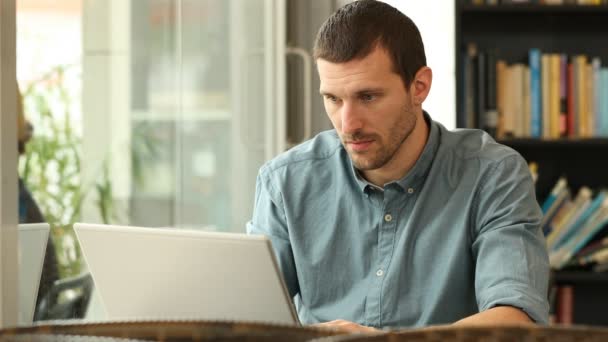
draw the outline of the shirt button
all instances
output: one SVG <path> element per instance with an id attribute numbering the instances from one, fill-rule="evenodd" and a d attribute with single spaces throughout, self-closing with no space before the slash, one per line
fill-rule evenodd
<path id="1" fill-rule="evenodd" d="M 378 269 L 380 270 L 377 270 L 376 275 L 379 277 L 383 276 L 384 273 L 382 269 Z"/>
<path id="2" fill-rule="evenodd" d="M 410 194 L 414 193 L 414 189 L 412 188 L 408 188 L 407 192 Z"/>
<path id="3" fill-rule="evenodd" d="M 386 214 L 384 218 L 384 219 L 386 222 L 390 222 L 392 220 L 392 216 L 390 214 Z"/>

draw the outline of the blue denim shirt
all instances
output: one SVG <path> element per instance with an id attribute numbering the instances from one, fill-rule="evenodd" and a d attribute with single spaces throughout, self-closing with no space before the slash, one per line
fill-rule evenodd
<path id="1" fill-rule="evenodd" d="M 425 118 L 430 127 L 429 136 L 423 152 L 413 168 L 404 178 L 377 188 L 359 177 L 335 131 L 327 131 L 275 158 L 261 168 L 258 177 L 253 219 L 246 225 L 249 234 L 265 234 L 271 239 L 290 294 L 294 297 L 300 320 L 305 324 L 342 319 L 373 327 L 402 327 L 449 323 L 499 305 L 507 305 L 523 309 L 535 322 L 546 323 L 548 319 L 547 293 L 549 266 L 545 243 L 539 227 L 542 214 L 535 198 L 533 182 L 524 159 L 513 150 L 497 143 L 481 130 L 448 130 L 425 114 Z"/>

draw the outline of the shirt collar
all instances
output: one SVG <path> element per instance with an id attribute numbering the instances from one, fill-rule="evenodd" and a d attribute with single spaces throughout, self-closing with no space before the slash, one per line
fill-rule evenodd
<path id="1" fill-rule="evenodd" d="M 433 160 L 439 145 L 439 133 L 440 135 L 438 124 L 432 120 L 429 114 L 425 111 L 423 111 L 423 116 L 425 121 L 429 126 L 429 135 L 425 146 L 422 153 L 412 169 L 402 178 L 396 181 L 384 185 L 394 184 L 398 185 L 403 190 L 412 188 L 415 189 L 425 179 Z M 364 179 L 359 170 L 356 169 L 349 157 L 347 157 L 351 166 L 352 173 L 361 191 L 365 192 L 368 187 L 383 191 L 384 189 L 373 184 Z"/>

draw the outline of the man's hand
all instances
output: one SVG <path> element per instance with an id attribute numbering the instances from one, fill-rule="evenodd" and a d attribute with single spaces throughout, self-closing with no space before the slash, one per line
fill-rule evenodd
<path id="1" fill-rule="evenodd" d="M 349 333 L 376 333 L 380 332 L 380 330 L 370 327 L 360 325 L 349 321 L 343 320 L 336 320 L 328 322 L 312 325 L 316 327 L 329 328 L 340 330 Z"/>

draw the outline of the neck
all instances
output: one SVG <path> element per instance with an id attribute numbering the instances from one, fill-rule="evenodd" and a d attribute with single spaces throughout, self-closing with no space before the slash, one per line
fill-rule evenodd
<path id="1" fill-rule="evenodd" d="M 388 183 L 401 179 L 406 176 L 416 163 L 423 151 L 427 141 L 429 133 L 429 126 L 424 118 L 421 111 L 418 116 L 414 129 L 408 137 L 403 142 L 390 161 L 380 168 L 372 170 L 362 171 L 362 175 L 366 180 L 375 185 L 381 187 Z"/>

